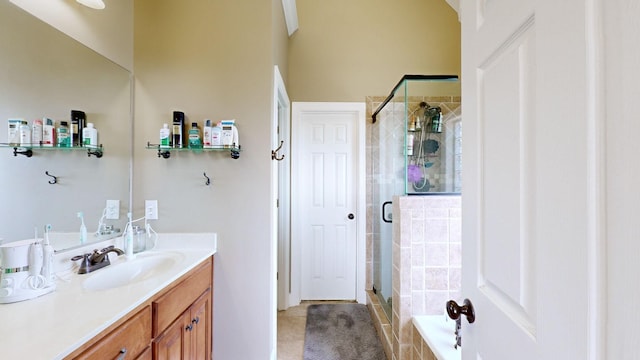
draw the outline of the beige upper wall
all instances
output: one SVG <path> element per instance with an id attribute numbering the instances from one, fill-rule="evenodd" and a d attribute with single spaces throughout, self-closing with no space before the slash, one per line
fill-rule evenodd
<path id="1" fill-rule="evenodd" d="M 443 0 L 401 0 L 395 1 L 373 0 L 297 0 L 299 29 L 291 38 L 289 49 L 289 79 L 287 89 L 292 101 L 363 101 L 367 95 L 387 95 L 404 74 L 460 74 L 460 26 L 457 13 Z"/>
<path id="2" fill-rule="evenodd" d="M 106 8 L 102 10 L 89 9 L 73 0 L 9 0 L 13 3 L 102 55 L 130 71 L 133 69 L 133 0 L 111 0 L 106 2 Z"/>
<path id="3" fill-rule="evenodd" d="M 289 39 L 281 0 L 272 0 L 272 15 L 273 19 L 272 23 L 273 29 L 273 63 L 278 66 L 281 75 L 286 85 L 288 81 L 288 51 Z"/>

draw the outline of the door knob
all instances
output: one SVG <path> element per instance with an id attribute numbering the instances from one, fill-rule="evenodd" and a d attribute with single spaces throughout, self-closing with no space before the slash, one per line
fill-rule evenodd
<path id="1" fill-rule="evenodd" d="M 459 306 L 454 300 L 449 300 L 446 304 L 446 308 L 448 316 L 453 320 L 457 320 L 461 315 L 465 315 L 468 322 L 472 324 L 475 320 L 475 314 L 473 306 L 469 299 L 464 299 L 463 306 Z"/>
<path id="2" fill-rule="evenodd" d="M 350 213 L 349 215 L 348 213 L 348 218 L 349 220 L 353 220 L 354 218 L 354 214 Z"/>

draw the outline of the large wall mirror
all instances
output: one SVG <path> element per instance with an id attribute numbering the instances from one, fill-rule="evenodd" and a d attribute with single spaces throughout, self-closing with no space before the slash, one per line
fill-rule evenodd
<path id="1" fill-rule="evenodd" d="M 51 224 L 55 233 L 78 232 L 81 227 L 77 212 L 83 212 L 88 234 L 88 242 L 98 239 L 92 235 L 96 230 L 107 200 L 120 200 L 120 220 L 106 220 L 106 223 L 122 229 L 125 223 L 130 199 L 130 169 L 132 141 L 131 76 L 128 71 L 7 1 L 0 1 L 0 124 L 0 200 L 0 237 L 4 243 L 33 237 L 36 227 L 41 237 L 45 224 Z M 21 118 L 31 125 L 34 119 L 51 118 L 57 122 L 70 120 L 71 109 L 86 112 L 87 121 L 95 124 L 104 152 L 102 157 L 89 156 L 85 150 L 33 150 L 33 156 L 14 155 L 12 147 L 8 147 L 8 119 Z M 79 244 L 79 239 L 66 238 L 52 246 L 59 249 Z M 58 177 L 56 184 L 51 184 L 52 180 L 45 172 Z"/>

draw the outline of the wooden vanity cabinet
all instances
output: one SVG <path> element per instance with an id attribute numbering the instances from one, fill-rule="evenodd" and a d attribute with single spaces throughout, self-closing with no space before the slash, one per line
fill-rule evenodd
<path id="1" fill-rule="evenodd" d="M 80 360 L 117 359 L 144 359 L 145 352 L 150 354 L 150 351 L 144 351 L 150 349 L 151 335 L 151 310 L 150 306 L 146 306 L 141 310 L 129 318 L 121 325 L 94 343 L 85 351 L 74 359 Z"/>
<path id="2" fill-rule="evenodd" d="M 211 341 L 212 263 L 208 262 L 193 271 L 192 275 L 152 302 L 154 323 L 153 335 L 154 333 L 153 347 L 154 359 L 159 360 L 184 359 L 211 360 Z"/>
<path id="3" fill-rule="evenodd" d="M 135 310 L 69 355 L 65 360 L 153 360 L 183 360 L 211 360 L 212 346 L 213 257 L 198 264 L 195 268 L 154 296 L 146 303 L 141 305 Z"/>

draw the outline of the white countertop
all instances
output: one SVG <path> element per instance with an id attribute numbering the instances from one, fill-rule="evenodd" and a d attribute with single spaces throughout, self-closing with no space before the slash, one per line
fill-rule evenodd
<path id="1" fill-rule="evenodd" d="M 41 297 L 21 302 L 9 304 L 0 304 L 0 359 L 20 359 L 41 360 L 62 359 L 83 344 L 180 277 L 217 251 L 217 235 L 212 233 L 205 234 L 159 234 L 156 247 L 152 250 L 140 253 L 141 257 L 168 250 L 181 253 L 180 260 L 172 265 L 170 271 L 164 271 L 156 276 L 130 285 L 104 290 L 89 291 L 83 288 L 82 282 L 94 273 L 99 273 L 102 269 L 86 275 L 68 274 L 57 280 L 57 290 Z M 113 266 L 124 260 L 109 254 Z M 55 255 L 70 258 L 77 253 L 62 253 Z"/>
<path id="2" fill-rule="evenodd" d="M 455 335 L 455 321 L 449 319 L 444 315 L 426 315 L 424 316 L 413 316 L 413 323 L 420 333 L 422 337 L 438 360 L 461 360 L 461 350 L 454 347 L 456 342 Z"/>

